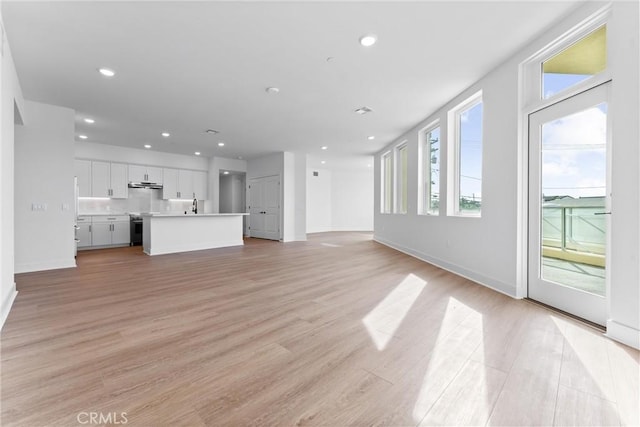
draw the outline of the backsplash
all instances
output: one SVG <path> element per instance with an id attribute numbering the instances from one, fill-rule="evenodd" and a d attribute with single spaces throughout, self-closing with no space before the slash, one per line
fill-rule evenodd
<path id="1" fill-rule="evenodd" d="M 80 198 L 78 203 L 80 215 L 85 214 L 123 214 L 133 212 L 155 212 L 178 213 L 191 210 L 192 204 L 192 200 L 165 200 L 161 199 L 161 191 L 157 190 L 138 188 L 129 188 L 128 193 L 128 199 L 110 199 Z M 204 211 L 204 201 L 200 200 L 198 203 L 198 208 L 200 212 Z"/>

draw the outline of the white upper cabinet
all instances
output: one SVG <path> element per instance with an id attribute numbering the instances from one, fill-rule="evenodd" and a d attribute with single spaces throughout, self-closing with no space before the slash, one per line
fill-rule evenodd
<path id="1" fill-rule="evenodd" d="M 162 184 L 163 180 L 163 172 L 162 168 L 150 166 L 133 165 L 129 165 L 128 168 L 129 178 L 129 182 L 133 182 L 137 183 L 142 182 L 150 182 L 160 184 Z"/>
<path id="2" fill-rule="evenodd" d="M 207 179 L 208 175 L 207 172 L 199 171 L 193 171 L 193 188 L 194 198 L 201 200 L 205 200 L 208 198 L 207 191 Z"/>
<path id="3" fill-rule="evenodd" d="M 163 183 L 163 169 L 159 167 L 155 167 L 149 166 L 147 168 L 147 180 L 154 183 L 161 184 Z"/>
<path id="4" fill-rule="evenodd" d="M 75 172 L 75 176 L 77 177 L 78 188 L 79 192 L 78 197 L 91 197 L 91 160 L 86 160 L 76 159 L 74 163 Z"/>
<path id="5" fill-rule="evenodd" d="M 184 170 L 180 169 L 182 170 L 178 170 L 178 178 L 179 198 L 186 199 L 193 199 L 193 172 L 189 170 Z"/>
<path id="6" fill-rule="evenodd" d="M 192 199 L 196 198 L 200 200 L 206 199 L 207 195 L 207 172 L 165 168 L 163 171 L 163 199 Z"/>
<path id="7" fill-rule="evenodd" d="M 147 170 L 147 166 L 133 165 L 128 165 L 129 182 L 138 183 L 146 180 Z"/>
<path id="8" fill-rule="evenodd" d="M 108 162 L 92 161 L 91 184 L 91 196 L 96 197 L 110 197 L 110 163 Z"/>
<path id="9" fill-rule="evenodd" d="M 97 197 L 128 198 L 128 193 L 127 167 L 125 164 L 96 161 L 91 161 L 91 196 Z"/>
<path id="10" fill-rule="evenodd" d="M 127 164 L 115 163 L 111 163 L 110 167 L 111 179 L 111 197 L 116 198 L 128 198 L 128 189 L 127 168 Z"/>
<path id="11" fill-rule="evenodd" d="M 178 169 L 169 169 L 165 168 L 163 171 L 163 199 L 175 199 L 179 198 L 178 177 Z"/>

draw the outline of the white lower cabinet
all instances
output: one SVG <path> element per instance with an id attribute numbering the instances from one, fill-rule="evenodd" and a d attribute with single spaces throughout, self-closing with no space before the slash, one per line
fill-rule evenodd
<path id="1" fill-rule="evenodd" d="M 92 246 L 102 246 L 111 245 L 111 223 L 107 222 L 95 222 L 95 220 L 92 224 Z"/>
<path id="2" fill-rule="evenodd" d="M 129 216 L 125 215 L 117 215 L 113 216 L 97 216 L 89 217 L 90 221 L 78 219 L 78 237 L 80 241 L 78 244 L 78 248 L 99 247 L 118 245 L 125 245 L 130 243 L 130 225 Z"/>
<path id="3" fill-rule="evenodd" d="M 128 217 L 126 222 L 120 221 L 114 222 L 112 228 L 112 244 L 116 245 L 129 244 L 130 242 L 130 223 Z"/>
<path id="4" fill-rule="evenodd" d="M 91 231 L 91 217 L 79 217 L 77 220 L 77 227 L 76 237 L 78 240 L 77 247 L 80 249 L 92 246 Z"/>

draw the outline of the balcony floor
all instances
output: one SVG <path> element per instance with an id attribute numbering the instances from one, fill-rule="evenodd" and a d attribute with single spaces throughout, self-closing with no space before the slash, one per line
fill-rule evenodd
<path id="1" fill-rule="evenodd" d="M 605 269 L 601 267 L 547 257 L 543 257 L 542 274 L 544 279 L 561 284 L 603 296 L 605 295 Z"/>

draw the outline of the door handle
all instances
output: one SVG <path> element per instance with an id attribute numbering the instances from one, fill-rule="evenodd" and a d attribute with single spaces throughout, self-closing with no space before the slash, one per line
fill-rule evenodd
<path id="1" fill-rule="evenodd" d="M 597 212 L 593 214 L 595 215 L 611 215 L 611 214 L 610 210 L 609 212 Z"/>

